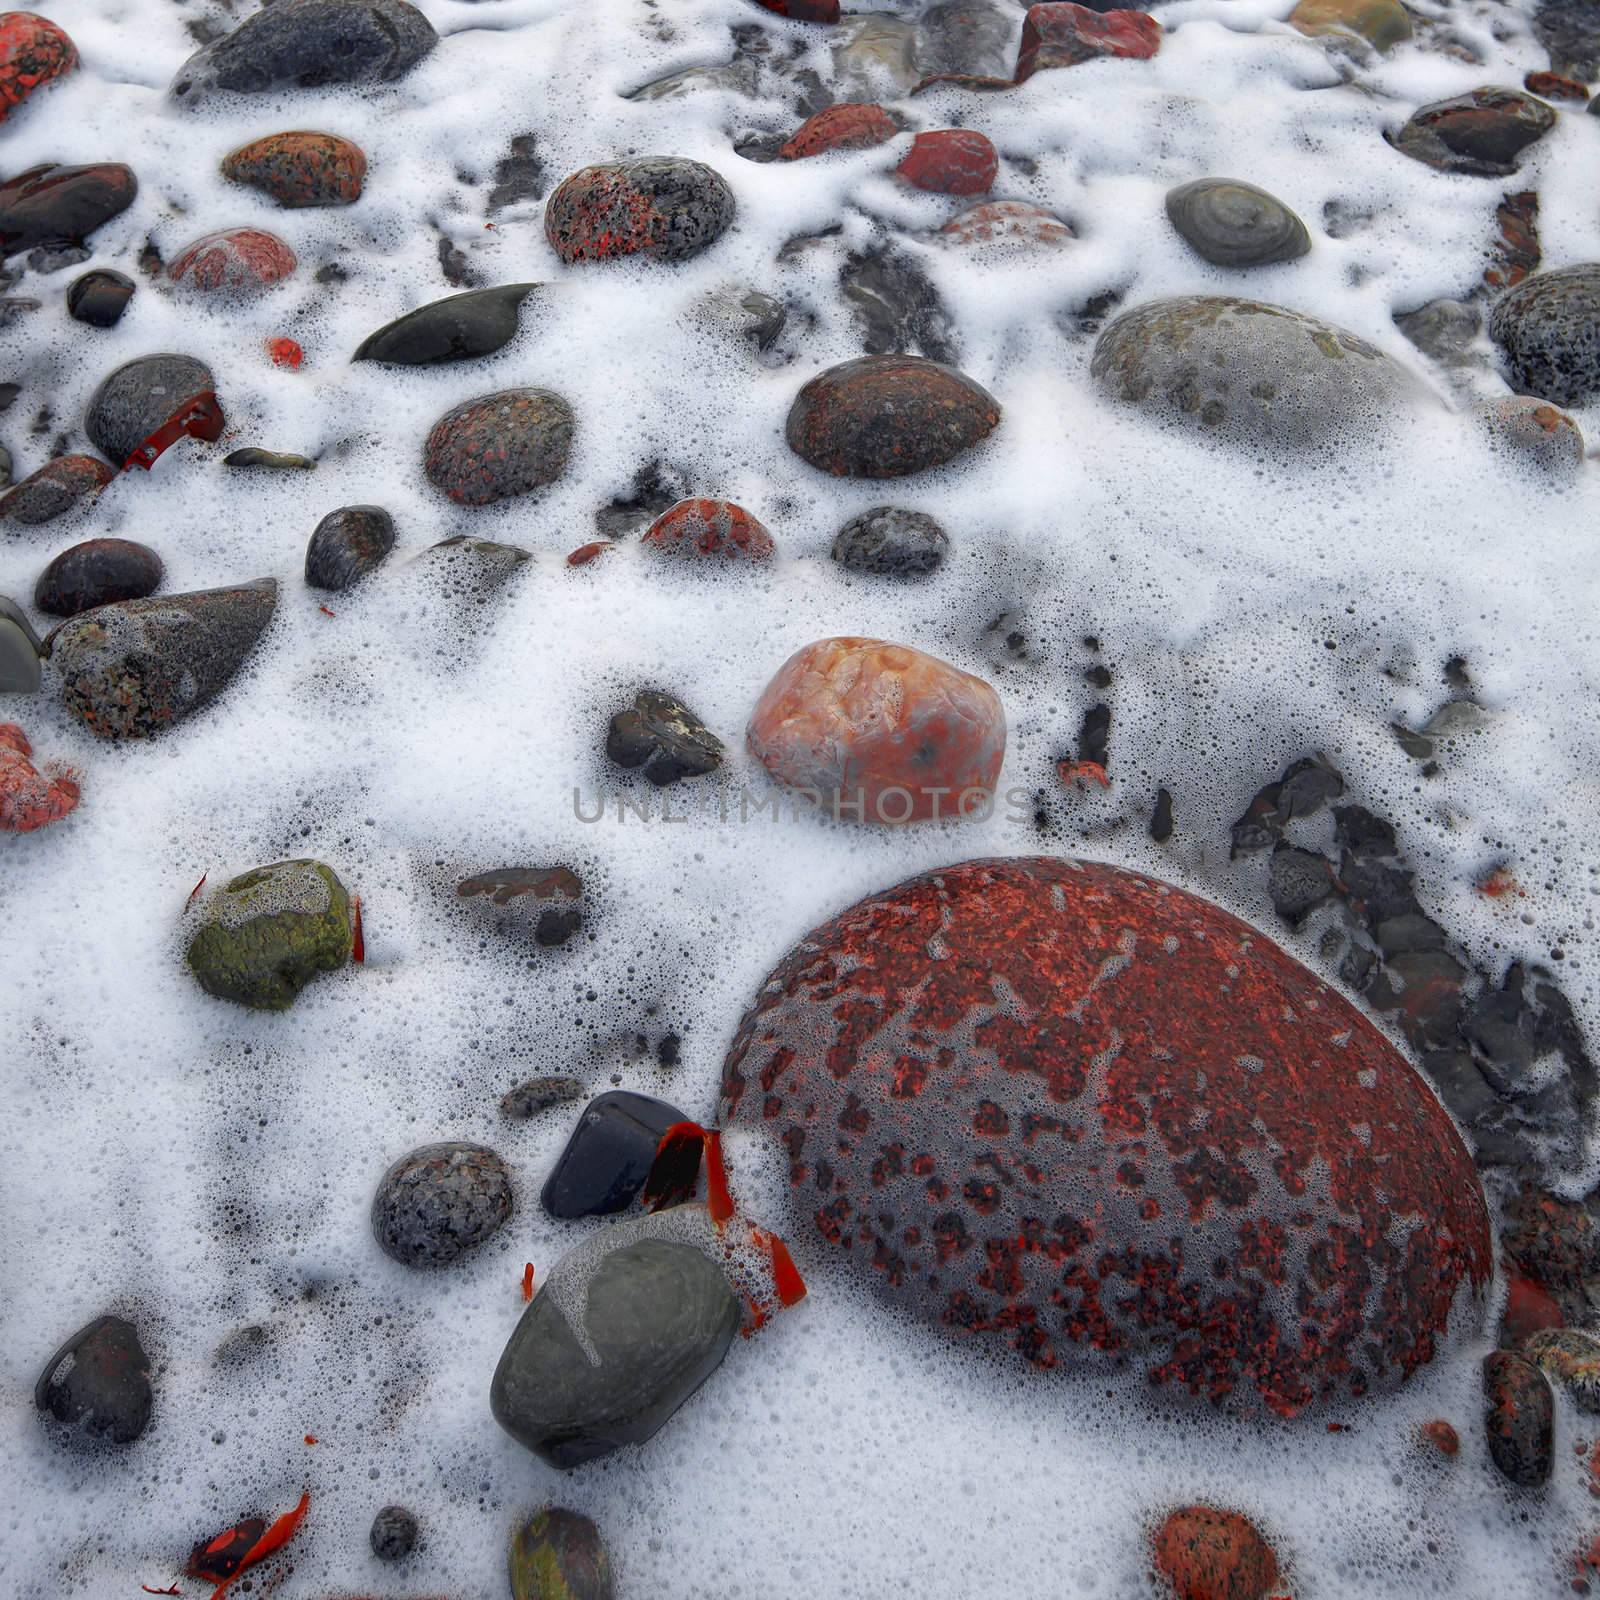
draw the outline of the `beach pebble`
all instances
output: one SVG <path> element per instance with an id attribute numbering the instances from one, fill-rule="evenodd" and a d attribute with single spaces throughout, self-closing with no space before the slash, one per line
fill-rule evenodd
<path id="1" fill-rule="evenodd" d="M 1006 748 L 1006 721 L 999 698 L 987 683 L 915 648 L 873 639 L 842 637 L 814 642 L 790 657 L 763 691 L 746 730 L 750 750 L 777 782 L 816 796 L 814 803 L 833 817 L 865 823 L 899 823 L 988 813 Z"/>
<path id="2" fill-rule="evenodd" d="M 921 16 L 917 44 L 917 61 L 924 75 L 1001 76 L 1010 73 L 1009 49 L 1013 32 L 1014 10 L 980 0 L 943 0 Z"/>
<path id="3" fill-rule="evenodd" d="M 1573 1328 L 1547 1328 L 1534 1332 L 1523 1341 L 1521 1353 L 1541 1368 L 1549 1378 L 1565 1390 L 1578 1410 L 1588 1415 L 1600 1415 L 1600 1335 L 1590 1331 Z"/>
<path id="4" fill-rule="evenodd" d="M 0 831 L 16 833 L 32 832 L 62 819 L 76 808 L 82 793 L 70 770 L 36 768 L 32 758 L 32 748 L 21 728 L 16 723 L 0 723 Z M 0 673 L 4 673 L 8 623 L 3 614 L 9 603 L 0 598 Z"/>
<path id="5" fill-rule="evenodd" d="M 989 245 L 1012 246 L 1059 246 L 1074 239 L 1073 229 L 1057 215 L 1030 202 L 1012 201 L 985 201 L 964 210 L 942 225 L 935 236 L 940 242 L 970 247 Z"/>
<path id="6" fill-rule="evenodd" d="M 0 694 L 30 694 L 38 692 L 42 683 L 41 654 L 42 644 L 23 610 L 7 597 L 0 596 Z"/>
<path id="7" fill-rule="evenodd" d="M 1555 479 L 1570 479 L 1582 470 L 1585 459 L 1585 442 L 1577 423 L 1570 415 L 1548 402 L 1523 394 L 1480 402 L 1475 412 L 1497 449 Z"/>
<path id="8" fill-rule="evenodd" d="M 169 279 L 180 286 L 209 293 L 222 293 L 235 298 L 260 292 L 290 276 L 298 264 L 294 251 L 279 236 L 258 228 L 231 228 L 210 233 L 192 241 L 173 258 L 167 269 Z"/>
<path id="9" fill-rule="evenodd" d="M 509 1175 L 499 1155 L 484 1146 L 457 1142 L 442 1142 L 419 1147 L 393 1163 L 382 1177 L 371 1207 L 371 1231 L 385 1254 L 406 1267 L 431 1269 L 446 1266 L 481 1246 L 509 1219 L 514 1206 Z"/>
<path id="10" fill-rule="evenodd" d="M 109 461 L 120 467 L 149 438 L 173 418 L 187 402 L 202 393 L 214 391 L 216 385 L 211 369 L 199 360 L 183 355 L 163 353 L 139 357 L 115 369 L 99 386 L 90 400 L 84 426 L 90 439 Z"/>
<path id="11" fill-rule="evenodd" d="M 942 564 L 948 549 L 948 537 L 939 523 L 927 514 L 891 506 L 879 506 L 862 513 L 848 521 L 835 537 L 830 553 L 831 559 L 847 570 L 894 578 L 919 578 L 929 575 Z"/>
<path id="12" fill-rule="evenodd" d="M 147 1428 L 153 1409 L 150 1359 L 142 1346 L 136 1325 L 120 1316 L 100 1316 L 72 1336 L 48 1361 L 34 1389 L 37 1408 L 88 1439 L 119 1445 L 134 1442 Z"/>
<path id="13" fill-rule="evenodd" d="M 1047 0 L 1029 7 L 1024 22 L 1014 78 L 1019 85 L 1041 70 L 1069 67 L 1102 57 L 1149 59 L 1159 50 L 1162 26 L 1144 12 L 1126 8 L 1101 13 L 1066 0 Z"/>
<path id="14" fill-rule="evenodd" d="M 129 208 L 138 192 L 138 183 L 131 168 L 120 163 L 106 162 L 82 166 L 59 166 L 48 163 L 36 166 L 0 183 L 0 256 L 41 248 L 49 252 L 82 247 L 99 227 Z"/>
<path id="15" fill-rule="evenodd" d="M 503 1096 L 499 1104 L 500 1114 L 514 1120 L 526 1120 L 554 1107 L 584 1098 L 584 1087 L 580 1079 L 559 1075 L 547 1075 L 529 1079 L 517 1085 Z"/>
<path id="16" fill-rule="evenodd" d="M 361 198 L 367 165 L 363 151 L 351 141 L 337 135 L 311 131 L 287 131 L 258 138 L 232 151 L 222 159 L 221 173 L 228 180 L 261 191 L 286 209 L 315 208 L 349 205 Z"/>
<path id="17" fill-rule="evenodd" d="M 375 1516 L 369 1532 L 369 1543 L 373 1553 L 378 1559 L 387 1562 L 397 1562 L 405 1559 L 415 1550 L 419 1534 L 418 1520 L 410 1511 L 398 1504 L 382 1507 Z"/>
<path id="18" fill-rule="evenodd" d="M 651 1438 L 719 1367 L 741 1322 L 741 1308 L 725 1275 L 699 1248 L 669 1240 L 647 1237 L 604 1250 L 596 1263 L 592 1251 L 574 1251 L 557 1263 L 522 1316 L 502 1355 L 491 1384 L 490 1405 L 498 1424 L 550 1466 L 565 1471 Z M 603 1249 L 612 1239 L 602 1234 L 596 1242 Z"/>
<path id="19" fill-rule="evenodd" d="M 637 693 L 633 705 L 611 717 L 605 744 L 607 757 L 626 769 L 639 769 L 650 783 L 659 788 L 686 778 L 704 775 L 720 767 L 725 752 L 722 743 L 683 702 L 665 692 L 647 689 Z"/>
<path id="20" fill-rule="evenodd" d="M 1208 178 L 1191 181 L 1168 191 L 1165 201 L 1167 214 L 1177 232 L 1207 261 L 1226 267 L 1250 267 L 1284 262 L 1305 255 L 1311 248 L 1310 236 L 1298 216 L 1269 193 L 1250 184 L 1234 180 Z"/>
<path id="21" fill-rule="evenodd" d="M 1557 112 L 1541 101 L 1518 90 L 1488 87 L 1419 108 L 1392 138 L 1393 147 L 1409 157 L 1445 172 L 1484 176 L 1506 176 L 1518 170 L 1527 147 L 1542 138 L 1555 124 Z"/>
<path id="22" fill-rule="evenodd" d="M 69 287 L 66 299 L 68 313 L 75 320 L 86 325 L 104 329 L 114 327 L 124 314 L 136 290 L 135 281 L 124 274 L 110 269 L 95 269 L 81 275 Z"/>
<path id="23" fill-rule="evenodd" d="M 769 531 L 746 510 L 730 501 L 700 498 L 679 501 L 656 518 L 642 536 L 642 545 L 650 551 L 695 561 L 709 560 L 721 563 L 762 562 L 771 559 L 775 548 Z"/>
<path id="24" fill-rule="evenodd" d="M 459 504 L 478 507 L 547 486 L 560 478 L 567 465 L 575 423 L 573 412 L 565 400 L 548 389 L 516 388 L 481 396 L 450 409 L 432 428 L 424 445 L 423 464 L 428 480 Z"/>
<path id="25" fill-rule="evenodd" d="M 231 682 L 271 621 L 277 605 L 278 582 L 269 578 L 227 588 L 117 602 L 64 622 L 52 637 L 52 663 L 68 710 L 95 734 L 111 740 L 148 738 L 169 729 L 207 706 Z"/>
<path id="26" fill-rule="evenodd" d="M 1000 423 L 1000 404 L 972 379 L 948 366 L 914 356 L 885 354 L 860 358 L 830 368 L 803 385 L 791 407 L 784 432 L 790 448 L 810 464 L 833 475 L 879 479 L 903 476 L 945 464 L 983 439 Z"/>
<path id="27" fill-rule="evenodd" d="M 1278 1580 L 1278 1563 L 1274 1552 L 1252 1522 L 1238 1513 L 1205 1505 L 1190 1505 L 1171 1512 L 1158 1527 L 1152 1544 L 1155 1566 L 1171 1586 L 1175 1600 L 1265 1600 Z"/>
<path id="28" fill-rule="evenodd" d="M 595 1097 L 582 1112 L 542 1191 L 542 1204 L 549 1215 L 566 1219 L 613 1214 L 627 1209 L 649 1175 L 661 1138 L 670 1127 L 685 1120 L 683 1113 L 664 1101 L 629 1091 L 611 1091 Z"/>
<path id="29" fill-rule="evenodd" d="M 286 860 L 244 872 L 210 891 L 199 907 L 199 922 L 187 945 L 186 962 L 206 993 L 258 1010 L 286 1010 L 318 972 L 332 972 L 347 964 L 353 946 L 349 895 L 333 869 L 316 860 Z"/>
<path id="30" fill-rule="evenodd" d="M 1484 1358 L 1482 1368 L 1487 1407 L 1485 1422 L 1490 1455 L 1497 1469 L 1510 1483 L 1523 1488 L 1539 1488 L 1548 1482 L 1552 1471 L 1554 1444 L 1554 1402 L 1549 1382 L 1540 1367 L 1521 1356 L 1507 1351 L 1495 1351 Z"/>
<path id="31" fill-rule="evenodd" d="M 1501 347 L 1509 380 L 1517 391 L 1563 406 L 1584 403 L 1600 392 L 1600 265 L 1583 264 L 1534 275 L 1500 296 L 1489 315 L 1489 335 Z"/>
<path id="32" fill-rule="evenodd" d="M 362 342 L 350 359 L 400 365 L 426 365 L 463 360 L 494 353 L 515 337 L 519 329 L 519 309 L 537 284 L 515 283 L 464 292 L 425 304 L 378 329 Z"/>
<path id="33" fill-rule="evenodd" d="M 43 524 L 92 501 L 115 476 L 113 470 L 98 458 L 82 454 L 70 454 L 55 458 L 10 489 L 0 500 L 0 519 L 31 526 Z"/>
<path id="34" fill-rule="evenodd" d="M 961 196 L 986 194 L 994 183 L 998 170 L 998 155 L 991 141 L 983 133 L 967 129 L 945 129 L 917 134 L 910 149 L 895 170 L 897 175 L 912 187 L 930 192 Z"/>
<path id="35" fill-rule="evenodd" d="M 372 85 L 391 82 L 405 75 L 434 48 L 439 38 L 423 13 L 405 0 L 275 0 L 274 4 L 248 16 L 237 27 L 191 56 L 176 75 L 170 93 L 181 105 L 197 106 L 219 91 L 242 94 L 343 84 Z"/>
<path id="36" fill-rule="evenodd" d="M 664 262 L 687 260 L 711 247 L 733 223 L 736 208 L 733 192 L 718 172 L 702 163 L 669 155 L 589 166 L 567 177 L 550 196 L 545 211 L 545 235 L 561 259 L 568 264 L 636 254 Z"/>
<path id="37" fill-rule="evenodd" d="M 1413 29 L 1409 15 L 1399 0 L 1300 0 L 1288 17 L 1289 24 L 1302 33 L 1314 37 L 1331 37 L 1357 40 L 1382 53 L 1412 38 Z"/>
<path id="38" fill-rule="evenodd" d="M 826 107 L 806 120 L 777 150 L 777 159 L 784 161 L 802 160 L 831 152 L 860 150 L 883 144 L 899 135 L 899 127 L 882 107 L 873 103 L 841 102 Z"/>
<path id="39" fill-rule="evenodd" d="M 381 566 L 393 549 L 396 531 L 391 515 L 381 507 L 370 505 L 351 505 L 329 512 L 317 525 L 308 543 L 305 559 L 305 581 L 311 587 L 334 592 L 345 590 Z"/>
<path id="40" fill-rule="evenodd" d="M 99 538 L 76 544 L 55 557 L 40 575 L 33 600 L 38 610 L 54 616 L 66 618 L 111 602 L 142 599 L 156 592 L 165 573 L 159 556 L 146 545 L 117 538 Z"/>
<path id="41" fill-rule="evenodd" d="M 72 39 L 61 27 L 44 17 L 23 10 L 0 13 L 0 124 L 4 123 L 30 96 L 75 69 L 80 61 Z"/>
<path id="42" fill-rule="evenodd" d="M 515 1531 L 510 1545 L 509 1570 L 512 1600 L 614 1600 L 615 1590 L 609 1558 L 595 1523 L 582 1514 L 554 1507 L 539 1511 Z"/>

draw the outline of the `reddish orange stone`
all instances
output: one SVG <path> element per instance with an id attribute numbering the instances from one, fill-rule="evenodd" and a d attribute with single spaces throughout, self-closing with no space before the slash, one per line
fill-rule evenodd
<path id="1" fill-rule="evenodd" d="M 267 340 L 267 347 L 270 359 L 275 366 L 292 370 L 299 370 L 304 360 L 304 351 L 298 342 L 288 337 L 278 337 Z"/>
<path id="2" fill-rule="evenodd" d="M 1507 1302 L 1502 1318 L 1502 1342 L 1509 1348 L 1517 1349 L 1536 1331 L 1565 1327 L 1565 1318 L 1559 1304 L 1548 1292 L 1532 1279 L 1518 1274 L 1509 1277 Z"/>
<path id="3" fill-rule="evenodd" d="M 566 559 L 566 564 L 570 567 L 580 567 L 588 565 L 615 547 L 608 541 L 600 540 L 588 543 L 572 551 Z"/>
<path id="4" fill-rule="evenodd" d="M 1425 1445 L 1448 1458 L 1453 1458 L 1459 1453 L 1460 1445 L 1458 1432 L 1448 1421 L 1437 1419 L 1423 1424 L 1419 1430 L 1419 1436 Z"/>
<path id="5" fill-rule="evenodd" d="M 911 148 L 896 170 L 901 178 L 914 187 L 931 192 L 965 196 L 988 193 L 998 172 L 998 156 L 992 142 L 978 131 L 962 129 L 947 129 L 918 134 Z"/>
<path id="6" fill-rule="evenodd" d="M 1104 56 L 1146 60 L 1158 52 L 1162 30 L 1160 24 L 1147 14 L 1132 10 L 1094 11 L 1066 0 L 1049 0 L 1029 7 L 1022 34 L 1014 82 L 1021 84 L 1039 70 L 1068 67 Z"/>
<path id="7" fill-rule="evenodd" d="M 0 124 L 35 91 L 76 68 L 80 60 L 72 40 L 59 26 L 44 17 L 28 12 L 15 11 L 0 14 Z"/>
<path id="8" fill-rule="evenodd" d="M 775 548 L 768 530 L 745 509 L 729 501 L 703 498 L 680 500 L 655 520 L 641 538 L 646 549 L 689 558 L 715 557 L 731 561 L 764 561 L 771 558 Z"/>
<path id="9" fill-rule="evenodd" d="M 997 695 L 987 683 L 919 650 L 874 639 L 839 637 L 811 643 L 788 659 L 763 692 L 748 727 L 748 745 L 774 779 L 812 794 L 836 817 L 889 824 L 985 813 L 991 805 L 1007 742 L 1005 716 Z"/>
<path id="10" fill-rule="evenodd" d="M 364 151 L 347 139 L 327 133 L 297 130 L 270 134 L 233 150 L 222 160 L 221 169 L 226 179 L 263 191 L 286 209 L 348 205 L 360 199 L 367 167 Z"/>
<path id="11" fill-rule="evenodd" d="M 1588 88 L 1585 84 L 1550 71 L 1531 71 L 1525 76 L 1524 86 L 1529 92 L 1549 100 L 1561 100 L 1571 102 L 1586 102 L 1590 97 Z"/>
<path id="12" fill-rule="evenodd" d="M 1177 1600 L 1264 1600 L 1278 1576 L 1278 1563 L 1271 1548 L 1249 1520 L 1236 1513 L 1198 1504 L 1171 1512 L 1155 1535 L 1153 1550 L 1157 1569 L 1170 1583 Z"/>
<path id="13" fill-rule="evenodd" d="M 961 245 L 979 245 L 993 243 L 1060 245 L 1070 242 L 1075 236 L 1070 226 L 1052 212 L 1031 203 L 1018 201 L 986 201 L 975 205 L 953 217 L 939 229 L 939 236 L 949 242 Z"/>
<path id="14" fill-rule="evenodd" d="M 37 770 L 31 759 L 31 747 L 19 725 L 0 722 L 0 831 L 19 832 L 33 831 L 68 815 L 78 804 L 81 792 L 70 771 L 53 778 Z"/>
<path id="15" fill-rule="evenodd" d="M 836 150 L 858 150 L 879 145 L 896 137 L 900 130 L 881 106 L 871 103 L 842 102 L 827 107 L 808 118 L 778 150 L 776 158 L 786 161 L 805 159 Z"/>
<path id="16" fill-rule="evenodd" d="M 193 241 L 171 262 L 167 273 L 174 282 L 206 292 L 227 291 L 240 294 L 262 290 L 289 276 L 297 267 L 297 259 L 289 244 L 270 232 L 251 228 L 219 230 Z"/>
<path id="17" fill-rule="evenodd" d="M 757 4 L 778 15 L 794 20 L 825 23 L 836 23 L 840 16 L 840 0 L 757 0 Z"/>
<path id="18" fill-rule="evenodd" d="M 892 1304 L 995 1360 L 1019 1356 L 1031 1370 L 1088 1372 L 1133 1394 L 1291 1416 L 1396 1388 L 1458 1334 L 1476 1333 L 1493 1264 L 1485 1194 L 1459 1132 L 1423 1077 L 1363 1015 L 1255 928 L 1199 897 L 1141 874 L 1101 864 L 1041 857 L 979 860 L 928 872 L 860 902 L 805 936 L 762 984 L 724 1063 L 722 1116 L 731 1142 L 743 1128 L 782 1148 L 790 1180 L 785 1235 L 809 1278 L 828 1260 Z"/>

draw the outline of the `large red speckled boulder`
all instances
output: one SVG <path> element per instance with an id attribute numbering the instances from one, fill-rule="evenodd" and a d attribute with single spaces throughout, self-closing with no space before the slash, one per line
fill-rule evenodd
<path id="1" fill-rule="evenodd" d="M 644 547 L 653 551 L 691 559 L 709 558 L 736 563 L 770 560 L 775 548 L 770 534 L 761 522 L 739 505 L 725 500 L 697 498 L 679 501 L 655 519 L 642 537 Z"/>
<path id="2" fill-rule="evenodd" d="M 193 241 L 174 258 L 167 271 L 174 283 L 209 293 L 226 291 L 236 296 L 259 292 L 288 277 L 297 267 L 297 258 L 288 244 L 273 233 L 253 228 L 235 228 L 213 232 Z"/>
<path id="3" fill-rule="evenodd" d="M 1251 1522 L 1238 1513 L 1196 1504 L 1175 1510 L 1164 1520 L 1153 1539 L 1153 1554 L 1156 1567 L 1169 1584 L 1177 1600 L 1264 1600 L 1279 1577 L 1276 1555 Z"/>
<path id="4" fill-rule="evenodd" d="M 840 102 L 829 106 L 809 117 L 777 151 L 777 159 L 787 161 L 805 159 L 837 150 L 859 150 L 880 145 L 896 137 L 901 130 L 882 107 L 873 103 Z"/>
<path id="5" fill-rule="evenodd" d="M 1200 898 L 1128 870 L 1067 859 L 980 860 L 925 874 L 859 903 L 808 935 L 766 980 L 724 1063 L 723 1116 L 781 1143 L 788 1157 L 796 1260 L 829 1252 L 903 1308 L 982 1347 L 1014 1350 L 1035 1368 L 1132 1369 L 1145 1385 L 1282 1414 L 1395 1386 L 1439 1352 L 1461 1293 L 1463 1321 L 1476 1317 L 1493 1268 L 1485 1197 L 1460 1135 L 1422 1078 L 1357 1010 L 1252 927 Z"/>
<path id="6" fill-rule="evenodd" d="M 782 784 L 813 793 L 839 819 L 892 824 L 988 813 L 1006 747 L 1006 723 L 1000 701 L 989 684 L 915 648 L 868 638 L 840 637 L 815 642 L 790 656 L 763 692 L 748 727 L 748 745 L 770 774 Z"/>
<path id="7" fill-rule="evenodd" d="M 39 15 L 21 11 L 0 13 L 0 124 L 35 91 L 76 68 L 80 60 L 72 40 L 58 25 Z"/>
<path id="8" fill-rule="evenodd" d="M 918 134 L 896 170 L 898 175 L 913 187 L 931 192 L 968 196 L 988 193 L 998 172 L 998 155 L 992 142 L 979 131 L 964 129 L 946 129 Z"/>
<path id="9" fill-rule="evenodd" d="M 1015 80 L 1019 85 L 1039 70 L 1074 66 L 1102 56 L 1141 59 L 1153 57 L 1159 49 L 1162 26 L 1147 14 L 1133 10 L 1094 11 L 1066 0 L 1049 0 L 1029 7 L 1021 38 Z"/>

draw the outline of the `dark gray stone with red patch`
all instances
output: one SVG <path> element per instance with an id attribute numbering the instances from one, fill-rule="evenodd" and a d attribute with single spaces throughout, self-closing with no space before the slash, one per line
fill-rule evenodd
<path id="1" fill-rule="evenodd" d="M 335 592 L 345 590 L 383 564 L 393 549 L 396 535 L 393 519 L 384 508 L 373 505 L 351 505 L 331 511 L 317 525 L 308 544 L 305 562 L 305 581 L 312 587 Z"/>
<path id="2" fill-rule="evenodd" d="M 193 357 L 161 352 L 137 358 L 114 370 L 99 386 L 90 401 L 84 425 L 90 439 L 110 461 L 120 467 L 147 440 L 198 394 L 215 391 L 215 380 L 209 367 Z"/>
<path id="3" fill-rule="evenodd" d="M 463 403 L 445 414 L 430 431 L 424 449 L 424 467 L 429 480 L 460 504 L 476 506 L 523 494 L 552 483 L 562 475 L 569 455 L 575 420 L 570 406 L 559 395 L 545 389 L 521 388 L 498 392 Z"/>
<path id="4" fill-rule="evenodd" d="M 978 443 L 1000 423 L 1000 404 L 976 382 L 951 367 L 916 356 L 887 354 L 856 358 L 820 373 L 801 388 L 789 412 L 785 429 L 788 446 L 811 465 L 833 475 L 880 479 L 903 476 L 942 465 Z"/>
<path id="5" fill-rule="evenodd" d="M 1484 1358 L 1482 1370 L 1487 1404 L 1485 1423 L 1490 1454 L 1497 1469 L 1508 1481 L 1522 1488 L 1541 1488 L 1550 1478 L 1553 1460 L 1554 1426 L 1554 1396 L 1545 1374 L 1534 1363 L 1515 1353 L 1499 1350 Z"/>
<path id="6" fill-rule="evenodd" d="M 563 262 L 591 261 L 636 254 L 663 261 L 687 260 L 709 248 L 731 226 L 736 208 L 733 192 L 719 173 L 703 163 L 677 157 L 650 157 L 585 167 L 564 180 L 551 195 L 546 207 L 544 232 Z"/>
<path id="7" fill-rule="evenodd" d="M 78 166 L 59 166 L 47 163 L 32 168 L 0 184 L 0 255 L 7 256 L 37 247 L 81 246 L 98 227 L 128 208 L 137 194 L 138 184 L 132 169 L 118 162 Z"/>
<path id="8" fill-rule="evenodd" d="M 1100 864 L 1026 857 L 961 863 L 868 898 L 808 935 L 771 975 L 741 1025 L 724 1067 L 723 1118 L 782 1143 L 789 1161 L 795 1253 L 831 1252 L 893 1303 L 983 1348 L 1014 1351 L 1036 1368 L 1133 1367 L 1149 1384 L 1283 1415 L 1395 1386 L 1439 1351 L 1459 1295 L 1479 1300 L 1493 1270 L 1485 1196 L 1457 1131 L 1421 1077 L 1357 1011 L 1253 928 L 1207 902 L 1145 876 Z"/>
<path id="9" fill-rule="evenodd" d="M 80 453 L 55 458 L 19 483 L 0 499 L 0 518 L 26 525 L 40 525 L 64 514 L 85 499 L 94 497 L 115 475 L 111 468 L 97 458 Z"/>
<path id="10" fill-rule="evenodd" d="M 1526 148 L 1544 136 L 1555 125 L 1557 113 L 1541 101 L 1518 90 L 1484 87 L 1454 98 L 1421 107 L 1389 141 L 1402 153 L 1444 172 L 1485 176 L 1505 176 L 1517 171 Z"/>
<path id="11" fill-rule="evenodd" d="M 88 1440 L 124 1445 L 138 1438 L 149 1423 L 153 1402 L 149 1358 L 142 1346 L 136 1326 L 122 1317 L 102 1315 L 72 1336 L 48 1361 L 35 1387 L 36 1407 Z"/>

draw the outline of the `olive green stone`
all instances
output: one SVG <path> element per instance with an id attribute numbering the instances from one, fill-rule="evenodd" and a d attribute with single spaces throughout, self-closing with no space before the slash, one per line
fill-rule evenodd
<path id="1" fill-rule="evenodd" d="M 1396 0 L 1300 0 L 1288 19 L 1292 27 L 1309 36 L 1334 36 L 1360 39 L 1381 53 L 1413 37 L 1413 29 L 1408 13 Z"/>
<path id="2" fill-rule="evenodd" d="M 581 1514 L 554 1507 L 537 1513 L 513 1535 L 508 1561 L 513 1600 L 613 1600 L 615 1590 L 609 1559 L 594 1522 Z"/>
<path id="3" fill-rule="evenodd" d="M 318 971 L 334 971 L 347 962 L 352 946 L 349 897 L 332 869 L 314 860 L 293 860 L 253 869 L 216 890 L 204 904 L 203 923 L 189 944 L 186 961 L 208 994 L 262 1010 L 286 1010 Z"/>

